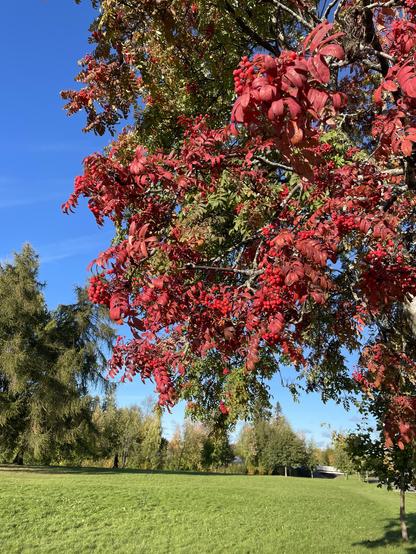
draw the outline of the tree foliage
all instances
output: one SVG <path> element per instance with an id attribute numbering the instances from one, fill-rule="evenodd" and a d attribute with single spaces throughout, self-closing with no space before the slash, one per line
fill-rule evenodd
<path id="1" fill-rule="evenodd" d="M 283 471 L 286 476 L 291 468 L 302 467 L 313 467 L 315 463 L 315 452 L 308 447 L 303 437 L 295 433 L 284 416 L 279 413 L 278 417 L 268 418 L 258 418 L 250 425 L 245 425 L 241 432 L 236 446 L 238 454 L 242 457 L 249 472 L 256 471 L 262 473 L 275 474 Z"/>
<path id="2" fill-rule="evenodd" d="M 111 346 L 114 331 L 105 308 L 91 304 L 86 297 L 86 291 L 78 288 L 76 304 L 59 307 L 54 312 L 47 309 L 42 291 L 43 286 L 38 279 L 38 257 L 30 246 L 26 244 L 21 253 L 15 254 L 13 262 L 2 264 L 0 270 L 0 441 L 1 456 L 4 460 L 21 462 L 24 456 L 29 460 L 45 462 L 74 459 L 88 450 L 89 445 L 85 438 L 91 434 L 93 401 L 89 394 L 88 386 L 103 383 L 106 353 L 102 348 Z"/>
<path id="3" fill-rule="evenodd" d="M 115 347 L 110 375 L 123 374 L 122 379 L 154 378 L 161 405 L 171 407 L 180 396 L 188 398 L 191 413 L 205 412 L 231 422 L 251 412 L 259 395 L 267 397 L 266 380 L 284 364 L 294 364 L 309 390 L 320 390 L 324 398 L 340 399 L 340 392 L 370 386 L 388 395 L 388 409 L 385 413 L 387 441 L 403 446 L 413 440 L 415 404 L 409 387 L 400 387 L 414 375 L 414 361 L 400 343 L 387 337 L 385 330 L 416 291 L 414 252 L 414 168 L 413 145 L 416 140 L 416 10 L 412 0 L 397 3 L 360 0 L 317 3 L 301 0 L 288 4 L 276 0 L 148 1 L 103 0 L 91 30 L 92 52 L 82 61 L 81 90 L 64 93 L 69 114 L 84 109 L 87 114 L 87 130 L 114 131 L 119 119 L 131 113 L 134 122 L 122 130 L 105 153 L 89 156 L 65 209 L 71 211 L 84 196 L 99 225 L 107 218 L 115 224 L 114 243 L 96 259 L 88 293 L 95 302 L 109 306 L 112 320 L 129 324 L 134 338 Z M 361 353 L 362 376 L 352 380 L 343 354 L 354 349 Z"/>

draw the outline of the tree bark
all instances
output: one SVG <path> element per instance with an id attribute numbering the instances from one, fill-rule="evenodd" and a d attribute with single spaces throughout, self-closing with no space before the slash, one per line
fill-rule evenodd
<path id="1" fill-rule="evenodd" d="M 119 467 L 119 457 L 117 452 L 114 457 L 113 465 L 113 469 L 118 469 Z"/>
<path id="2" fill-rule="evenodd" d="M 400 491 L 400 523 L 402 539 L 404 542 L 408 542 L 408 532 L 406 522 L 405 501 L 405 490 L 402 488 Z"/>
<path id="3" fill-rule="evenodd" d="M 126 466 L 127 462 L 127 458 L 128 456 L 126 451 L 124 450 L 122 454 L 122 468 L 124 469 Z"/>
<path id="4" fill-rule="evenodd" d="M 284 466 L 285 476 L 286 478 L 288 476 L 287 467 L 288 466 Z"/>
<path id="5" fill-rule="evenodd" d="M 20 453 L 20 452 L 16 454 L 15 458 L 14 458 L 12 463 L 16 465 L 23 465 L 23 457 Z"/>

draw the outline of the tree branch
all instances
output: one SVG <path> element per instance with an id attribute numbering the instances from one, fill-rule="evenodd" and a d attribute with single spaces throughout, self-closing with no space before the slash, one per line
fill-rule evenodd
<path id="1" fill-rule="evenodd" d="M 225 0 L 224 5 L 226 10 L 231 16 L 237 24 L 242 31 L 248 35 L 251 39 L 264 48 L 276 56 L 280 56 L 280 49 L 274 46 L 269 42 L 261 37 L 258 33 L 249 27 L 242 17 L 237 14 L 233 6 L 226 0 Z"/>
<path id="2" fill-rule="evenodd" d="M 287 205 L 296 192 L 300 190 L 301 192 L 303 189 L 302 184 L 300 183 L 298 183 L 289 193 L 287 197 L 285 198 L 280 207 L 280 211 L 282 211 Z"/>
<path id="3" fill-rule="evenodd" d="M 385 3 L 375 2 L 366 6 L 364 6 L 364 9 L 369 10 L 380 7 L 380 8 L 391 7 L 395 5 L 396 1 L 397 0 L 389 0 L 389 1 Z M 398 5 L 397 5 L 397 7 L 402 7 Z"/>
<path id="4" fill-rule="evenodd" d="M 198 270 L 215 271 L 228 272 L 247 275 L 250 276 L 256 276 L 262 274 L 264 270 L 246 269 L 242 269 L 230 267 L 213 266 L 203 265 L 199 265 L 191 263 L 185 264 L 185 269 L 192 270 Z"/>
<path id="5" fill-rule="evenodd" d="M 291 15 L 304 26 L 309 29 L 312 30 L 316 27 L 311 23 L 310 23 L 299 14 L 287 6 L 283 4 L 278 0 L 273 0 L 274 5 L 278 6 L 279 7 Z"/>
<path id="6" fill-rule="evenodd" d="M 291 166 L 287 166 L 278 162 L 275 162 L 267 159 L 267 158 L 260 155 L 255 155 L 254 158 L 255 159 L 264 163 L 269 166 L 277 169 L 281 169 L 287 171 L 293 172 L 294 170 Z"/>

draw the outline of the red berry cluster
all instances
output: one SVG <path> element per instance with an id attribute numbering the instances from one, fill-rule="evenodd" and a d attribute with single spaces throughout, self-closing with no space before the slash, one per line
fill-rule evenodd
<path id="1" fill-rule="evenodd" d="M 239 64 L 239 68 L 233 71 L 234 79 L 234 84 L 235 90 L 238 95 L 242 94 L 246 86 L 252 82 L 254 78 L 255 68 L 253 62 L 249 60 L 248 56 L 244 56 L 241 60 Z"/>
<path id="2" fill-rule="evenodd" d="M 282 291 L 283 279 L 281 271 L 278 267 L 268 264 L 263 274 L 261 275 L 260 280 L 263 281 L 263 289 L 262 287 L 263 297 L 261 303 L 261 309 L 268 311 L 275 311 L 282 303 Z"/>
<path id="3" fill-rule="evenodd" d="M 100 276 L 92 276 L 89 281 L 88 294 L 90 301 L 96 304 L 101 304 L 109 306 L 110 301 L 110 295 L 108 289 L 108 285 L 105 280 L 105 279 Z"/>
<path id="4" fill-rule="evenodd" d="M 228 292 L 222 288 L 217 286 L 213 286 L 209 292 L 201 291 L 200 296 L 200 300 L 202 304 L 206 307 L 211 310 L 215 310 L 219 311 L 222 316 L 228 316 L 232 310 L 232 303 Z"/>

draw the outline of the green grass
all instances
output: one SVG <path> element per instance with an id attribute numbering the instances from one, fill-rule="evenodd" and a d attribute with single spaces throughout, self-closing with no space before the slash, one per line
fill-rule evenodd
<path id="1" fill-rule="evenodd" d="M 415 540 L 404 549 L 401 545 L 397 522 L 399 495 L 353 480 L 328 480 L 257 476 L 212 475 L 125 472 L 37 468 L 13 470 L 0 467 L 0 553 L 5 554 L 18 553 L 58 553 L 62 554 L 99 552 L 115 554 L 140 553 L 223 553 L 326 554 L 365 552 L 416 552 L 416 516 L 409 515 L 409 529 Z M 416 498 L 408 494 L 408 512 L 416 512 Z"/>

